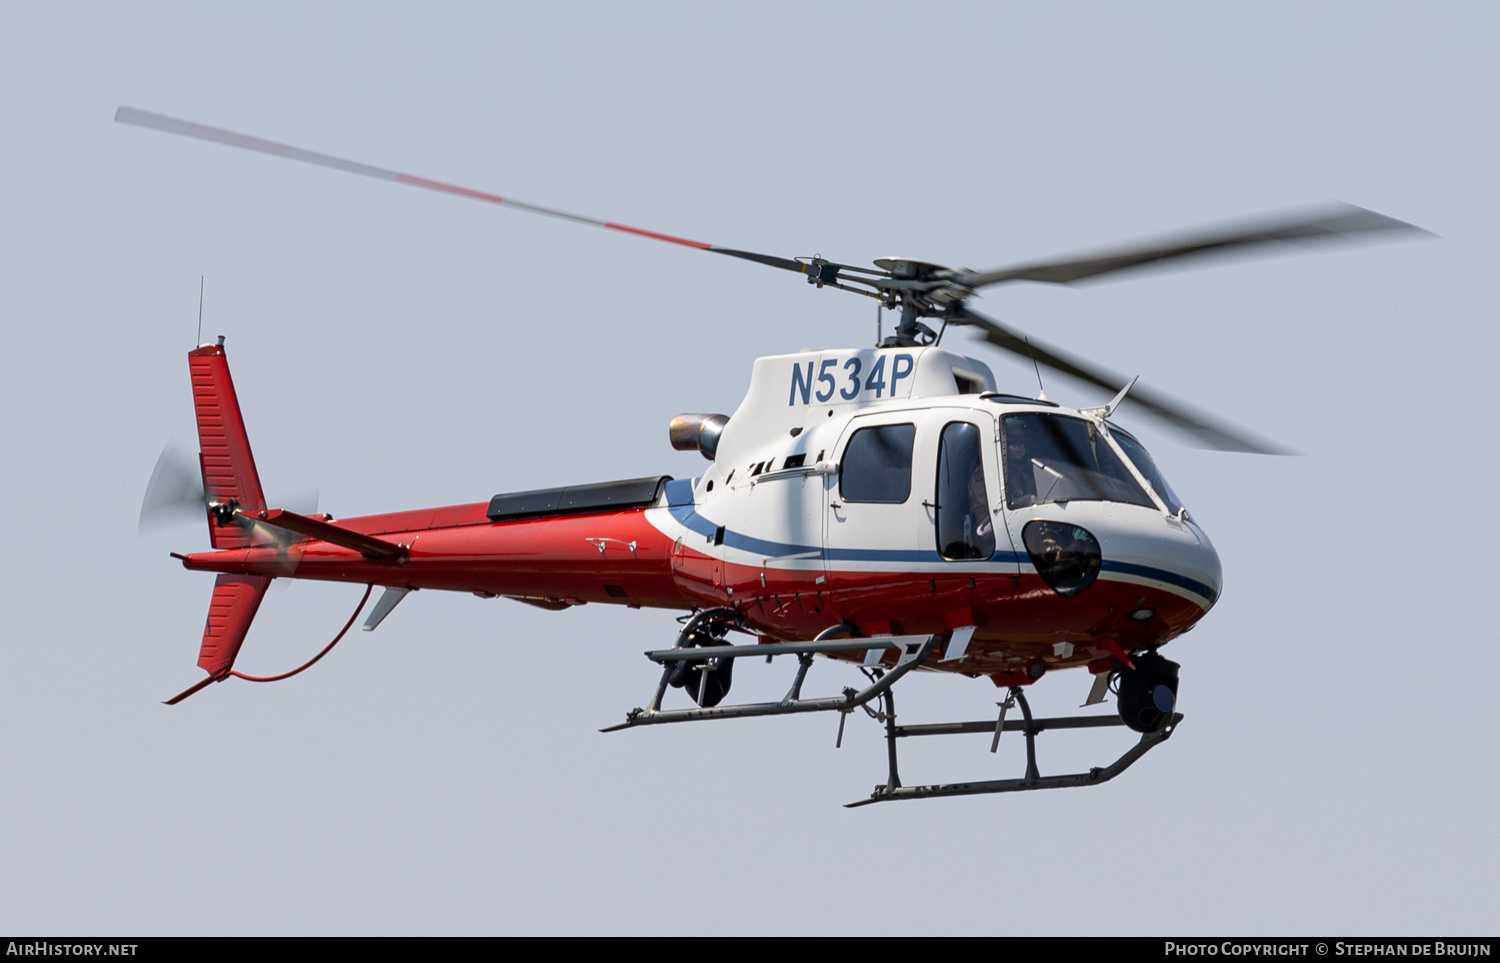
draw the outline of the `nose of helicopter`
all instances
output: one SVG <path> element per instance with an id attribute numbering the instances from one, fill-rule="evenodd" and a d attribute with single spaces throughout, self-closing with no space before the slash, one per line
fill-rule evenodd
<path id="1" fill-rule="evenodd" d="M 1206 611 L 1216 602 L 1222 589 L 1222 570 L 1219 556 L 1207 535 L 1192 519 L 1163 516 L 1160 512 L 1144 511 L 1116 511 L 1098 533 L 1102 555 L 1101 576 L 1152 583 L 1165 590 L 1189 597 Z"/>
<path id="2" fill-rule="evenodd" d="M 1039 506 L 1010 518 L 1013 534 L 1037 566 L 1039 550 L 1045 552 L 1040 538 L 1034 546 L 1031 537 L 1048 531 L 1073 531 L 1082 544 L 1095 544 L 1097 581 L 1142 585 L 1180 598 L 1205 613 L 1216 603 L 1222 588 L 1222 571 L 1218 554 L 1205 532 L 1191 518 L 1171 516 L 1153 508 L 1109 502 L 1080 500 Z M 1089 577 L 1071 591 L 1079 591 L 1093 579 Z M 1072 595 L 1054 585 L 1061 595 Z"/>

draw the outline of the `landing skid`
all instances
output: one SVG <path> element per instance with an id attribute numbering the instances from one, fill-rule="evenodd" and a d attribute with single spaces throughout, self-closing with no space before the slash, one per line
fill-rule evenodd
<path id="1" fill-rule="evenodd" d="M 887 783 L 876 786 L 870 797 L 846 804 L 846 808 L 855 808 L 878 802 L 969 795 L 989 794 L 1103 784 L 1123 772 L 1153 748 L 1168 739 L 1183 716 L 1177 713 L 1171 714 L 1160 728 L 1141 735 L 1139 742 L 1107 767 L 1091 767 L 1087 772 L 1048 776 L 1040 776 L 1036 761 L 1035 736 L 1044 730 L 1111 727 L 1126 725 L 1118 716 L 1076 716 L 1033 720 L 1024 695 L 1018 688 L 1010 691 L 1023 710 L 1024 721 L 1002 721 L 999 726 L 989 720 L 969 722 L 887 727 L 888 754 L 891 764 Z M 1020 731 L 1025 734 L 1027 755 L 1026 775 L 1020 778 L 907 786 L 901 785 L 895 764 L 895 739 L 917 736 L 995 733 L 997 743 L 999 732 Z"/>
<path id="2" fill-rule="evenodd" d="M 1097 785 L 1111 780 L 1169 737 L 1184 716 L 1174 712 L 1164 717 L 1159 728 L 1142 734 L 1138 742 L 1112 763 L 1080 773 L 1042 776 L 1037 767 L 1035 737 L 1045 730 L 1102 728 L 1126 725 L 1119 716 L 1076 716 L 1034 719 L 1022 688 L 1012 686 L 996 720 L 897 726 L 893 692 L 894 684 L 927 661 L 943 640 L 940 636 L 885 636 L 850 638 L 848 626 L 833 626 L 808 643 L 694 645 L 688 641 L 700 627 L 716 619 L 719 627 L 714 638 L 720 638 L 738 614 L 726 608 L 699 613 L 687 625 L 674 648 L 646 652 L 648 658 L 664 667 L 661 680 L 648 707 L 631 709 L 622 723 L 599 730 L 605 733 L 650 725 L 717 719 L 783 715 L 825 711 L 840 712 L 837 746 L 841 744 L 847 715 L 859 708 L 884 726 L 887 745 L 888 775 L 885 784 L 877 785 L 869 797 L 845 805 L 850 809 L 878 802 Z M 1019 731 L 1025 736 L 1027 764 L 1022 778 L 903 786 L 898 773 L 897 740 L 910 737 L 979 734 L 992 734 L 991 752 L 996 752 L 1002 733 Z M 668 710 L 661 706 L 674 671 L 682 663 L 691 663 L 704 674 L 698 692 L 703 693 L 708 673 L 735 659 L 764 656 L 768 662 L 777 655 L 796 655 L 798 665 L 792 685 L 781 701 Z M 871 683 L 861 690 L 846 686 L 838 696 L 804 699 L 801 690 L 816 653 L 866 652 L 864 671 Z M 1024 719 L 1006 721 L 1007 711 L 1018 704 Z M 892 650 L 897 658 L 893 668 L 877 664 Z M 879 712 L 868 705 L 879 699 Z"/>
<path id="3" fill-rule="evenodd" d="M 845 714 L 880 697 L 889 698 L 890 691 L 896 682 L 925 661 L 938 644 L 938 637 L 891 636 L 850 640 L 818 640 L 807 643 L 783 643 L 682 648 L 646 652 L 649 659 L 667 666 L 650 707 L 631 709 L 624 723 L 599 730 L 609 732 L 640 726 L 720 718 L 738 718 L 836 710 Z M 753 657 L 772 657 L 785 654 L 798 655 L 798 668 L 792 686 L 785 697 L 778 702 L 673 710 L 660 709 L 672 664 L 676 662 Z M 867 651 L 893 648 L 899 653 L 897 666 L 887 671 L 875 670 L 871 684 L 860 691 L 846 686 L 841 696 L 803 699 L 801 689 L 816 652 Z"/>

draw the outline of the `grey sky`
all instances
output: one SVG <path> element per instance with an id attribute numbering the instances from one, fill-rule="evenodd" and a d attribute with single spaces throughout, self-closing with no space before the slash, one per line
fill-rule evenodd
<path id="1" fill-rule="evenodd" d="M 0 929 L 48 933 L 1492 933 L 1497 901 L 1491 591 L 1496 579 L 1495 446 L 1488 441 L 1500 255 L 1495 8 L 1479 5 L 755 5 L 196 6 L 0 5 L 0 262 L 4 641 L 0 650 Z M 830 717 L 596 733 L 650 696 L 656 674 L 640 652 L 670 643 L 670 615 L 591 606 L 565 613 L 425 591 L 303 676 L 280 685 L 221 684 L 170 710 L 158 702 L 190 683 L 211 582 L 166 557 L 207 543 L 200 529 L 136 537 L 138 500 L 164 441 L 193 436 L 185 353 L 194 343 L 199 274 L 207 275 L 204 336 L 223 333 L 267 491 L 321 488 L 323 509 L 345 515 L 488 498 L 497 491 L 656 473 L 694 474 L 703 462 L 667 446 L 666 423 L 678 411 L 732 411 L 757 353 L 868 343 L 875 327 L 868 303 L 750 264 L 111 123 L 123 103 L 370 163 L 729 246 L 858 262 L 893 253 L 980 268 L 1337 198 L 1422 225 L 1442 239 L 1263 259 L 1068 289 L 1020 286 L 983 297 L 980 309 L 1306 452 L 1300 459 L 1260 458 L 1187 450 L 1122 409 L 1220 549 L 1227 585 L 1218 608 L 1167 653 L 1183 664 L 1183 725 L 1171 742 L 1106 788 L 842 810 L 883 775 L 876 726 L 856 718 L 840 751 Z M 348 616 L 359 588 L 301 584 L 268 596 L 240 658 L 246 671 L 282 671 L 316 651 Z M 908 751 L 908 780 L 988 777 L 1020 767 L 1019 739 L 994 760 L 980 738 Z M 903 698 L 904 719 L 986 717 L 999 693 L 986 682 L 917 677 Z M 1128 736 L 1042 739 L 1044 770 L 1106 762 Z M 1039 709 L 1071 712 L 1090 680 L 1067 672 L 1037 685 Z M 736 693 L 783 690 L 786 666 L 737 672 Z M 976 348 L 1007 385 L 1030 391 L 1030 369 Z M 853 670 L 823 664 L 808 691 L 850 684 Z M 1060 380 L 1047 391 L 1068 402 L 1095 398 Z"/>

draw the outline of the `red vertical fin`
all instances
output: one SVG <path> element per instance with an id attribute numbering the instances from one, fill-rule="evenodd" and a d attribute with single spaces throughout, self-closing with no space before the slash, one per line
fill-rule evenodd
<path id="1" fill-rule="evenodd" d="M 214 507 L 232 505 L 246 511 L 258 511 L 267 508 L 222 343 L 202 346 L 188 353 L 200 447 L 200 458 L 206 498 L 210 507 L 209 524 L 211 543 L 214 549 L 244 548 L 251 545 L 251 531 L 235 522 L 227 511 L 221 516 L 215 514 Z"/>
<path id="2" fill-rule="evenodd" d="M 221 574 L 217 577 L 203 636 L 198 663 L 212 678 L 220 677 L 230 671 L 271 579 L 267 577 L 254 575 Z"/>

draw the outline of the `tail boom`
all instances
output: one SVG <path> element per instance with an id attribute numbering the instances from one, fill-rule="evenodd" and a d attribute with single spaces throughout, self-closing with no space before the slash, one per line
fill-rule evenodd
<path id="1" fill-rule="evenodd" d="M 294 570 L 296 578 L 465 591 L 487 596 L 505 596 L 531 600 L 561 600 L 675 608 L 688 607 L 670 571 L 673 542 L 646 520 L 644 509 L 494 522 L 485 517 L 485 503 L 433 510 L 437 517 L 474 519 L 470 524 L 392 532 L 385 519 L 409 518 L 413 513 L 339 520 L 337 527 L 347 530 L 338 541 L 311 539 L 283 547 L 267 546 L 187 555 L 182 564 L 192 570 L 275 576 Z M 381 542 L 402 548 L 402 554 L 386 559 L 373 558 L 346 535 L 377 533 Z"/>

